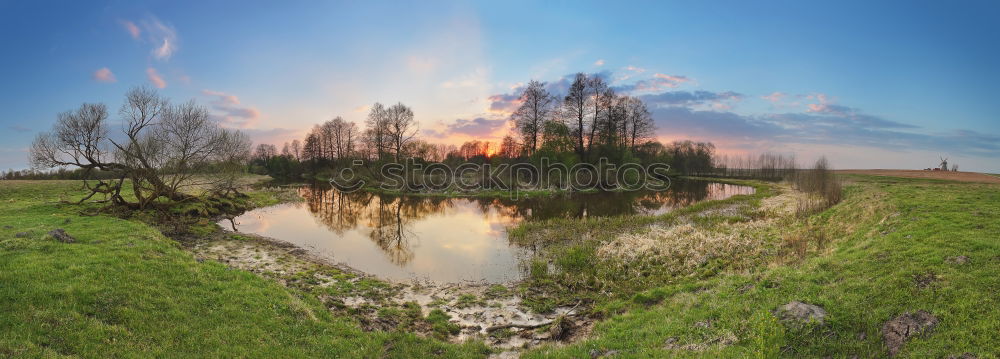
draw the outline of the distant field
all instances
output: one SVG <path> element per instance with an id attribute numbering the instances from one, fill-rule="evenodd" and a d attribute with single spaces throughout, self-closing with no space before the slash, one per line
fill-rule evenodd
<path id="1" fill-rule="evenodd" d="M 915 178 L 936 179 L 951 180 L 965 182 L 994 183 L 1000 183 L 1000 175 L 994 175 L 972 172 L 931 171 L 919 170 L 900 170 L 878 169 L 871 169 L 869 170 L 837 170 L 838 173 L 901 177 Z"/>

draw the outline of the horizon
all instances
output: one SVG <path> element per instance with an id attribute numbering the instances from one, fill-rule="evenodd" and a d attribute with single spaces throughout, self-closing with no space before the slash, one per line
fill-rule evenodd
<path id="1" fill-rule="evenodd" d="M 52 2 L 0 4 L 2 37 L 12 55 L 0 60 L 3 75 L 0 168 L 26 169 L 27 150 L 34 135 L 50 128 L 58 113 L 76 108 L 83 102 L 107 103 L 115 123 L 124 92 L 132 86 L 151 85 L 176 103 L 193 99 L 209 108 L 224 126 L 244 130 L 257 143 L 280 144 L 303 138 L 312 126 L 339 116 L 362 125 L 372 103 L 403 103 L 413 108 L 422 139 L 432 143 L 456 144 L 475 139 L 497 143 L 509 130 L 508 120 L 516 92 L 531 80 L 545 81 L 552 92 L 563 93 L 576 72 L 602 76 L 621 93 L 638 97 L 650 104 L 659 141 L 689 140 L 713 142 L 722 154 L 772 153 L 793 154 L 805 162 L 825 154 L 836 169 L 921 169 L 935 166 L 942 156 L 966 171 L 1000 173 L 1000 105 L 989 97 L 1000 89 L 1000 71 L 993 64 L 1000 63 L 1000 27 L 994 23 L 1000 4 L 970 1 L 961 7 L 929 2 L 807 4 L 716 2 L 672 4 L 648 3 L 605 10 L 600 3 L 437 3 L 435 7 L 410 4 L 288 4 L 246 3 L 236 9 L 223 4 L 107 3 L 103 6 L 77 3 L 60 4 L 66 11 L 51 13 Z M 389 27 L 365 19 L 374 18 L 401 26 Z"/>

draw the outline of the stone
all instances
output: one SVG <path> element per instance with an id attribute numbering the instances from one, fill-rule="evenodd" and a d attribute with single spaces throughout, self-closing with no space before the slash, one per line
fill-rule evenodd
<path id="1" fill-rule="evenodd" d="M 827 314 L 824 309 L 818 306 L 797 301 L 792 301 L 778 308 L 774 313 L 780 320 L 795 322 L 799 324 L 803 324 L 813 322 L 820 324 L 824 324 L 824 319 Z"/>
<path id="2" fill-rule="evenodd" d="M 885 323 L 882 328 L 882 332 L 885 343 L 889 350 L 889 356 L 895 356 L 906 342 L 913 337 L 927 332 L 933 329 L 938 323 L 939 319 L 926 311 L 921 310 L 911 313 L 905 313 Z"/>
<path id="3" fill-rule="evenodd" d="M 606 350 L 606 351 L 595 349 L 591 349 L 589 352 L 590 357 L 593 358 L 611 357 L 619 354 L 619 351 L 615 350 Z"/>
<path id="4" fill-rule="evenodd" d="M 28 237 L 28 233 L 26 232 L 19 232 L 14 235 L 17 238 L 24 238 Z"/>
<path id="5" fill-rule="evenodd" d="M 76 241 L 73 237 L 66 233 L 63 229 L 57 228 L 47 233 L 57 240 L 64 243 L 72 243 Z"/>

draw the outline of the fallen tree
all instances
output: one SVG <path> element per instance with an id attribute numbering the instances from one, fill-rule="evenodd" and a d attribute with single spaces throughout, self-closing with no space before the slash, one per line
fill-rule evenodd
<path id="1" fill-rule="evenodd" d="M 60 113 L 51 131 L 38 134 L 30 150 L 29 159 L 33 168 L 75 167 L 84 170 L 84 185 L 90 192 L 77 203 L 86 201 L 98 194 L 104 194 L 104 201 L 139 209 L 146 208 L 157 200 L 182 201 L 193 197 L 182 190 L 192 186 L 204 186 L 217 195 L 227 195 L 236 190 L 236 181 L 249 157 L 251 144 L 247 136 L 240 131 L 221 128 L 209 115 L 208 110 L 192 101 L 173 106 L 150 87 L 137 87 L 128 91 L 119 113 L 121 117 L 121 131 L 113 136 L 109 133 L 107 106 L 102 103 L 84 103 L 77 110 Z M 117 173 L 112 179 L 91 180 L 85 175 L 99 170 Z M 122 193 L 126 181 L 130 182 L 135 201 L 126 200 Z"/>

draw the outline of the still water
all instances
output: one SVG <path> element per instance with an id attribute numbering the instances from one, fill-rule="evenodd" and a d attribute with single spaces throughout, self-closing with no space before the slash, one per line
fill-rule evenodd
<path id="1" fill-rule="evenodd" d="M 518 200 L 486 198 L 444 198 L 413 196 L 382 195 L 365 192 L 344 193 L 322 184 L 299 188 L 299 193 L 306 201 L 256 209 L 234 218 L 237 231 L 257 234 L 290 242 L 331 260 L 385 279 L 405 281 L 416 279 L 444 283 L 468 281 L 498 283 L 521 279 L 523 275 L 521 260 L 528 257 L 530 250 L 508 242 L 505 229 L 520 222 L 556 218 L 571 218 L 644 214 L 659 214 L 700 201 L 722 199 L 735 195 L 754 193 L 751 187 L 699 181 L 674 181 L 669 190 L 658 192 L 617 192 L 561 195 Z M 232 225 L 228 219 L 218 223 L 228 229 Z"/>

